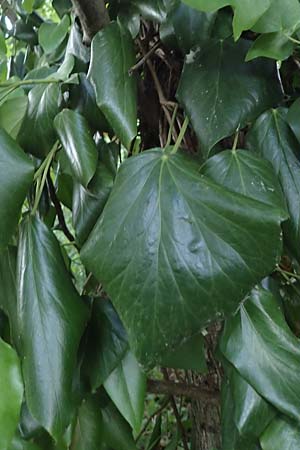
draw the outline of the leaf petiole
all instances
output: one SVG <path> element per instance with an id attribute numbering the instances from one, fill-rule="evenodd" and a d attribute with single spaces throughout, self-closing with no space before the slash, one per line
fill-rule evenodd
<path id="1" fill-rule="evenodd" d="M 175 154 L 178 150 L 180 146 L 185 134 L 189 123 L 189 119 L 187 115 L 185 118 L 182 126 L 178 137 L 176 142 L 170 154 Z"/>

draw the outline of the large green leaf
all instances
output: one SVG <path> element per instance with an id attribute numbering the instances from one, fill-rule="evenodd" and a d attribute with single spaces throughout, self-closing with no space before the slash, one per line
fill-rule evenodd
<path id="1" fill-rule="evenodd" d="M 0 107 L 0 126 L 6 130 L 13 138 L 16 138 L 21 126 L 27 107 L 28 99 L 26 95 L 20 96 L 6 100 Z"/>
<path id="2" fill-rule="evenodd" d="M 300 125 L 299 121 L 300 109 L 300 98 L 298 98 L 291 106 L 288 111 L 287 116 L 287 120 L 294 133 L 300 143 Z"/>
<path id="3" fill-rule="evenodd" d="M 280 416 L 275 418 L 269 426 L 262 436 L 260 440 L 261 444 L 263 450 L 298 450 L 300 441 L 300 425 L 289 420 L 285 416 Z"/>
<path id="4" fill-rule="evenodd" d="M 26 400 L 31 413 L 53 437 L 57 438 L 62 435 L 70 421 L 73 411 L 72 380 L 75 367 L 77 350 L 87 317 L 87 311 L 72 283 L 61 254 L 59 245 L 55 237 L 45 224 L 35 217 L 28 217 L 22 223 L 18 254 L 18 321 L 21 343 L 21 351 L 23 358 L 23 372 L 25 384 Z"/>
<path id="5" fill-rule="evenodd" d="M 207 154 L 213 146 L 223 138 L 232 134 L 238 127 L 242 127 L 249 121 L 255 118 L 263 111 L 277 102 L 281 96 L 279 83 L 276 77 L 275 64 L 267 60 L 256 60 L 248 63 L 244 61 L 249 45 L 247 41 L 241 40 L 235 44 L 231 38 L 224 40 L 212 40 L 203 45 L 187 57 L 177 93 L 177 97 L 184 108 L 192 123 L 200 143 L 202 151 Z"/>
<path id="6" fill-rule="evenodd" d="M 240 436 L 250 442 L 256 443 L 258 439 L 276 414 L 276 410 L 257 393 L 241 376 L 237 370 L 231 367 L 227 372 L 231 389 L 234 406 L 234 411 L 233 415 L 236 426 Z"/>
<path id="7" fill-rule="evenodd" d="M 153 364 L 185 339 L 198 332 L 213 319 L 233 312 L 248 290 L 265 275 L 269 273 L 277 262 L 281 246 L 280 239 L 280 221 L 287 216 L 285 212 L 229 191 L 200 174 L 198 164 L 183 154 L 169 154 L 170 147 L 165 153 L 159 149 L 150 150 L 125 162 L 118 173 L 112 192 L 101 216 L 81 252 L 82 260 L 101 282 L 113 301 L 129 334 L 131 346 L 143 363 Z M 234 270 L 235 276 L 233 281 L 232 274 Z"/>
<path id="8" fill-rule="evenodd" d="M 96 95 L 96 100 L 98 105 L 118 137 L 125 146 L 129 148 L 132 140 L 137 135 L 137 102 L 136 81 L 134 75 L 129 75 L 129 70 L 135 63 L 135 51 L 132 39 L 129 31 L 125 29 L 117 22 L 113 22 L 95 35 L 92 43 L 91 62 L 89 70 L 89 78 L 95 89 Z"/>
<path id="9" fill-rule="evenodd" d="M 128 346 L 127 337 L 123 326 L 111 303 L 107 300 L 100 299 L 94 301 L 91 319 L 88 330 L 88 337 L 85 358 L 85 364 L 90 382 L 93 390 L 95 390 L 102 384 L 118 365 L 128 350 Z"/>
<path id="10" fill-rule="evenodd" d="M 70 164 L 71 171 L 75 179 L 81 184 L 86 187 L 96 171 L 98 156 L 97 149 L 87 122 L 85 118 L 82 115 L 75 111 L 64 109 L 55 118 L 54 125 L 67 156 Z"/>
<path id="11" fill-rule="evenodd" d="M 35 156 L 42 157 L 51 149 L 57 138 L 53 125 L 53 121 L 59 110 L 59 89 L 58 84 L 53 84 L 47 85 L 42 84 L 35 87 L 29 92 L 28 99 L 28 104 L 27 111 L 18 136 L 18 139 L 21 145 L 26 151 L 35 155 Z"/>
<path id="12" fill-rule="evenodd" d="M 272 1 L 272 0 L 200 0 L 184 0 L 182 1 L 192 7 L 196 8 L 203 11 L 214 11 L 228 5 L 232 6 L 235 12 L 233 22 L 233 27 L 235 39 L 238 39 L 243 31 L 252 28 L 253 26 L 269 7 Z"/>
<path id="13" fill-rule="evenodd" d="M 70 25 L 70 20 L 68 15 L 65 15 L 62 19 L 58 24 L 55 23 L 45 22 L 40 26 L 38 34 L 39 42 L 45 53 L 49 54 L 55 51 L 64 40 L 68 32 L 68 29 Z"/>
<path id="14" fill-rule="evenodd" d="M 20 211 L 26 195 L 33 180 L 34 167 L 32 163 L 13 139 L 2 129 L 0 129 L 0 177 L 1 181 L 0 188 L 0 250 L 7 245 L 15 229 L 18 222 Z"/>
<path id="15" fill-rule="evenodd" d="M 299 214 L 300 202 L 300 179 L 298 175 L 300 168 L 300 163 L 296 155 L 300 153 L 300 146 L 295 137 L 286 120 L 287 110 L 282 109 L 268 111 L 258 118 L 247 137 L 247 146 L 252 150 L 257 152 L 272 163 L 275 171 L 279 178 L 286 200 L 290 216 L 290 220 L 284 226 L 285 236 L 290 247 L 295 254 L 300 257 L 300 218 Z"/>
<path id="16" fill-rule="evenodd" d="M 41 450 L 41 448 L 35 444 L 22 439 L 18 436 L 15 436 L 12 441 L 10 445 L 7 449 L 8 450 Z"/>
<path id="17" fill-rule="evenodd" d="M 201 169 L 201 173 L 207 176 L 216 182 L 235 192 L 237 192 L 249 197 L 279 208 L 285 208 L 285 202 L 282 193 L 280 184 L 272 166 L 269 162 L 246 150 L 226 150 L 210 158 Z"/>
<path id="18" fill-rule="evenodd" d="M 146 378 L 133 354 L 129 350 L 114 371 L 109 376 L 104 382 L 104 386 L 106 391 L 123 416 L 129 423 L 136 434 L 139 433 L 143 417 L 144 409 L 144 403 L 146 391 Z"/>
<path id="19" fill-rule="evenodd" d="M 15 351 L 6 343 L 0 338 L 0 448 L 5 450 L 10 443 L 15 433 L 19 419 L 20 412 L 23 395 L 23 385 L 19 360 Z"/>
<path id="20" fill-rule="evenodd" d="M 189 370 L 193 370 L 202 373 L 207 371 L 207 367 L 205 355 L 204 343 L 204 339 L 202 333 L 198 333 L 186 341 L 180 346 L 162 358 L 161 365 L 164 367 L 179 369 Z"/>
<path id="21" fill-rule="evenodd" d="M 0 254 L 0 284 L 1 288 L 0 295 L 0 308 L 4 310 L 9 319 L 10 325 L 10 329 L 12 340 L 16 346 L 18 341 L 17 318 L 16 277 L 16 261 L 17 253 L 15 247 L 9 247 Z"/>
<path id="22" fill-rule="evenodd" d="M 76 423 L 76 427 L 73 436 L 71 450 L 105 450 L 105 445 L 103 439 L 103 434 L 101 425 L 102 423 L 102 416 L 100 407 L 96 397 L 91 396 L 84 400 L 78 411 L 78 415 Z"/>
<path id="23" fill-rule="evenodd" d="M 280 410 L 296 420 L 300 420 L 300 387 L 298 381 L 298 375 L 300 368 L 300 348 L 299 341 L 293 334 L 286 323 L 282 312 L 279 303 L 271 293 L 261 288 L 255 288 L 251 294 L 241 306 L 235 316 L 227 321 L 220 344 L 221 351 L 224 355 L 236 368 L 245 379 L 257 392 Z"/>

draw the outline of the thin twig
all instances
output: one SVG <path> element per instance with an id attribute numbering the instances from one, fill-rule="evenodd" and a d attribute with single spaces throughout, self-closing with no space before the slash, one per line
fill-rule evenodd
<path id="1" fill-rule="evenodd" d="M 75 240 L 74 236 L 72 234 L 69 230 L 66 224 L 64 216 L 60 202 L 57 197 L 50 173 L 48 173 L 47 177 L 47 181 L 48 189 L 50 196 L 50 198 L 55 208 L 57 215 L 60 227 L 61 230 L 69 241 L 73 243 L 76 248 Z"/>
<path id="2" fill-rule="evenodd" d="M 155 51 L 156 51 L 160 44 L 160 43 L 158 40 L 152 47 L 136 64 L 129 69 L 129 75 L 132 75 L 133 72 L 140 68 Z"/>
<path id="3" fill-rule="evenodd" d="M 177 423 L 181 433 L 182 442 L 183 444 L 184 450 L 189 450 L 189 448 L 185 431 L 184 427 L 182 423 L 181 418 L 174 398 L 171 394 L 170 399 L 170 400 L 173 410 Z M 166 381 L 169 381 L 169 377 L 167 369 L 162 368 L 162 372 Z"/>
<path id="4" fill-rule="evenodd" d="M 170 399 L 171 398 L 167 397 L 159 408 L 149 417 L 144 426 L 137 437 L 135 441 L 137 443 L 140 439 L 148 427 L 153 418 L 160 414 L 166 408 L 170 401 Z"/>
<path id="5" fill-rule="evenodd" d="M 165 380 L 158 380 L 148 379 L 147 384 L 147 388 L 148 392 L 155 394 L 162 395 L 167 395 L 184 396 L 189 398 L 198 400 L 209 403 L 219 404 L 219 391 L 211 391 L 206 389 L 202 389 L 198 386 L 189 384 L 181 383 L 174 382 Z"/>

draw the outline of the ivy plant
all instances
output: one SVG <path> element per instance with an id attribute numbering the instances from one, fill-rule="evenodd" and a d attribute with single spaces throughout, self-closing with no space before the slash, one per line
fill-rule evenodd
<path id="1" fill-rule="evenodd" d="M 104 2 L 76 0 L 8 0 L 1 3 L 0 38 L 0 450 L 136 450 L 140 449 L 229 450 L 298 450 L 300 446 L 300 188 L 300 4 L 298 0 L 133 0 Z"/>

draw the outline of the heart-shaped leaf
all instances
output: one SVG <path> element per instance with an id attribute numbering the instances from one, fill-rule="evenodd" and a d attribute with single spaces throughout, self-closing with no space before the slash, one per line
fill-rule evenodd
<path id="1" fill-rule="evenodd" d="M 300 417 L 300 387 L 298 381 L 298 375 L 300 368 L 300 348 L 299 341 L 293 334 L 286 323 L 278 302 L 270 292 L 257 287 L 242 305 L 234 317 L 228 320 L 220 344 L 220 348 L 225 357 L 233 364 L 245 380 L 262 396 L 284 413 L 299 421 Z"/>
<path id="2" fill-rule="evenodd" d="M 12 138 L 2 129 L 0 129 L 0 177 L 1 181 L 0 188 L 0 250 L 7 245 L 18 223 L 20 211 L 26 195 L 33 180 L 34 166 L 27 156 Z"/>
<path id="3" fill-rule="evenodd" d="M 20 337 L 20 344 L 27 405 L 34 418 L 54 437 L 58 438 L 62 435 L 70 421 L 73 413 L 74 401 L 72 393 L 72 381 L 78 347 L 87 317 L 87 311 L 83 303 L 73 285 L 61 254 L 59 245 L 55 237 L 45 224 L 35 217 L 27 217 L 22 225 L 18 253 L 18 274 L 17 278 L 18 292 L 18 322 Z"/>
<path id="4" fill-rule="evenodd" d="M 98 156 L 97 149 L 87 122 L 85 118 L 82 115 L 75 111 L 64 109 L 55 117 L 54 124 L 55 128 L 66 153 L 70 165 L 71 171 L 75 179 L 84 186 L 86 187 L 96 171 Z"/>
<path id="5" fill-rule="evenodd" d="M 249 42 L 241 40 L 235 44 L 230 38 L 225 40 L 211 40 L 195 51 L 192 57 L 188 55 L 185 64 L 177 93 L 177 97 L 184 108 L 192 123 L 200 143 L 202 152 L 207 155 L 212 147 L 223 138 L 234 133 L 238 126 L 242 127 L 278 101 L 281 96 L 280 86 L 277 77 L 274 63 L 267 60 L 255 60 L 246 64 L 245 57 L 249 47 Z"/>
<path id="6" fill-rule="evenodd" d="M 126 161 L 119 171 L 111 194 L 100 219 L 95 226 L 81 253 L 83 261 L 101 282 L 111 298 L 129 334 L 131 346 L 143 363 L 153 364 L 184 340 L 198 332 L 212 320 L 234 311 L 248 290 L 275 266 L 281 249 L 280 234 L 280 221 L 287 217 L 284 211 L 229 191 L 200 174 L 198 164 L 183 154 L 171 154 L 154 149 Z"/>

